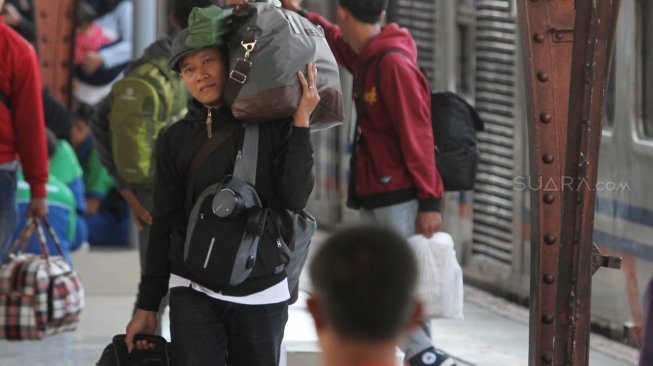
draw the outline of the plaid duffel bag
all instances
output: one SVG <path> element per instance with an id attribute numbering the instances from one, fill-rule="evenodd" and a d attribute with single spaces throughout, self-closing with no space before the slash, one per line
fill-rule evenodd
<path id="1" fill-rule="evenodd" d="M 42 227 L 37 221 L 30 219 L 12 247 L 9 261 L 0 266 L 0 339 L 17 340 L 28 340 L 41 339 L 52 334 L 75 330 L 81 311 L 84 306 L 84 289 L 77 274 L 66 261 L 62 255 L 51 256 L 48 252 Z M 42 255 L 19 253 L 15 250 L 27 241 L 36 227 L 41 245 Z M 58 245 L 58 240 L 46 221 L 42 221 L 50 235 L 54 235 L 53 239 Z"/>

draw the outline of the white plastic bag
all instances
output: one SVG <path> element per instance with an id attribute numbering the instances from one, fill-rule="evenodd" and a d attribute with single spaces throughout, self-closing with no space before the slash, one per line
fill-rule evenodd
<path id="1" fill-rule="evenodd" d="M 418 297 L 425 304 L 425 318 L 440 318 L 463 319 L 463 283 L 462 270 L 456 258 L 453 239 L 448 233 L 438 232 L 428 239 L 421 235 L 411 236 L 408 241 L 416 256 L 419 274 L 416 293 Z"/>

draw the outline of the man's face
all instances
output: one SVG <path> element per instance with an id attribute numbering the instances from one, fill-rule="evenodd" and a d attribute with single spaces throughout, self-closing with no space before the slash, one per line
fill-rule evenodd
<path id="1" fill-rule="evenodd" d="M 200 49 L 185 56 L 180 60 L 179 65 L 180 74 L 186 88 L 192 96 L 205 106 L 213 108 L 221 107 L 222 102 L 221 100 L 226 82 L 226 62 L 221 52 L 215 46 L 210 48 Z"/>
<path id="2" fill-rule="evenodd" d="M 350 23 L 352 16 L 350 12 L 347 9 L 340 5 L 337 5 L 337 18 L 339 27 L 340 27 L 343 39 L 345 42 L 351 45 L 350 38 L 351 34 Z"/>

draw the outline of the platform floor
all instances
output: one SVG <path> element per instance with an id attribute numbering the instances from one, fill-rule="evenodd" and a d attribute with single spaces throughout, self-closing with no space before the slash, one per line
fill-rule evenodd
<path id="1" fill-rule="evenodd" d="M 133 249 L 93 249 L 72 254 L 86 290 L 86 305 L 77 331 L 53 336 L 42 341 L 0 342 L 0 366 L 83 366 L 94 365 L 114 334 L 123 333 L 131 313 L 138 280 L 138 252 Z M 496 366 L 524 366 L 528 364 L 528 310 L 485 292 L 466 286 L 465 291 L 465 320 L 433 320 L 434 341 L 438 346 L 459 360 L 459 366 L 471 365 Z M 299 302 L 291 307 L 283 347 L 286 352 L 280 366 L 308 366 L 319 365 L 319 347 L 311 319 L 302 300 L 306 296 L 304 292 Z M 591 335 L 590 366 L 616 366 L 637 365 L 638 350 L 596 335 Z M 309 286 L 303 277 L 302 288 Z"/>

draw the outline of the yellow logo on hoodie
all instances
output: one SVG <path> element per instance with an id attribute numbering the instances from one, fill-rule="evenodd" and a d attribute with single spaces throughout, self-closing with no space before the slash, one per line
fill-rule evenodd
<path id="1" fill-rule="evenodd" d="M 364 95 L 364 99 L 366 103 L 372 105 L 376 103 L 378 98 L 378 93 L 377 95 L 376 87 L 372 87 L 372 88 L 369 92 L 365 92 Z"/>

